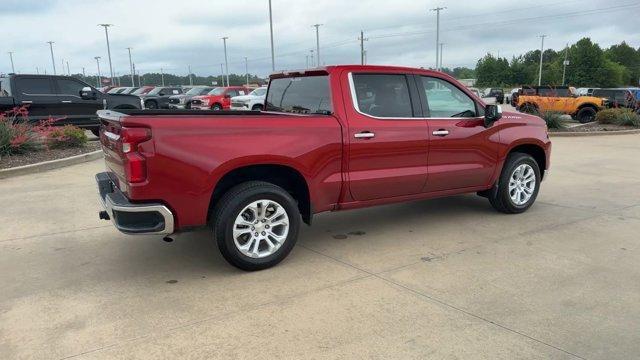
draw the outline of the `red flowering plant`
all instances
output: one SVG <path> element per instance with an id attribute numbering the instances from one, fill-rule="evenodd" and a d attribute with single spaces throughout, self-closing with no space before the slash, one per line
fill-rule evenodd
<path id="1" fill-rule="evenodd" d="M 26 106 L 21 106 L 0 114 L 0 157 L 7 155 L 20 154 L 41 149 L 43 144 L 39 133 L 35 128 L 27 122 L 28 110 Z"/>

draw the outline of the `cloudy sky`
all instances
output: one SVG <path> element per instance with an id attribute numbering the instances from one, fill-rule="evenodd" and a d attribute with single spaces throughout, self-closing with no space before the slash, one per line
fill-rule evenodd
<path id="1" fill-rule="evenodd" d="M 447 7 L 441 14 L 441 40 L 444 44 L 443 64 L 448 67 L 463 66 L 474 67 L 477 59 L 488 52 L 510 57 L 540 46 L 539 34 L 548 34 L 544 47 L 558 49 L 587 35 L 604 47 L 623 41 L 640 48 L 640 0 L 542 0 L 538 1 L 366 0 L 355 1 L 335 0 L 273 0 L 276 69 L 296 69 L 304 67 L 311 49 L 315 49 L 315 30 L 311 24 L 320 23 L 321 60 L 322 64 L 355 63 L 360 62 L 359 33 L 361 29 L 365 31 L 367 58 L 369 64 L 392 64 L 429 67 L 435 65 L 435 13 L 427 10 L 436 7 Z M 108 71 L 106 43 L 103 29 L 97 23 L 111 23 L 110 36 L 114 72 L 122 74 L 130 71 L 126 47 L 132 47 L 134 63 L 141 72 L 159 72 L 161 67 L 168 73 L 186 74 L 189 64 L 197 75 L 219 74 L 224 57 L 221 37 L 227 35 L 230 73 L 244 73 L 244 57 L 248 58 L 249 72 L 266 76 L 271 70 L 267 0 L 91 0 L 0 0 L 0 19 L 5 35 L 0 46 L 0 73 L 11 72 L 8 52 L 12 51 L 17 72 L 53 71 L 47 41 L 53 41 L 56 65 L 59 73 L 62 60 L 69 61 L 71 73 L 80 73 L 85 66 L 87 74 L 96 74 L 95 56 L 101 56 L 101 70 Z"/>

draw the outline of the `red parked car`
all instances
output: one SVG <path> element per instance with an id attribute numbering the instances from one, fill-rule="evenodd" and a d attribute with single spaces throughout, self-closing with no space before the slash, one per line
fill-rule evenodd
<path id="1" fill-rule="evenodd" d="M 499 105 L 488 105 L 453 78 L 440 72 L 411 68 L 355 65 L 326 67 L 307 71 L 278 73 L 271 76 L 263 112 L 222 112 L 206 111 L 187 113 L 164 111 L 99 112 L 102 122 L 100 138 L 108 171 L 96 175 L 105 210 L 100 213 L 101 218 L 112 220 L 117 229 L 128 234 L 170 234 L 210 225 L 219 248 L 229 263 L 246 270 L 269 268 L 284 259 L 294 246 L 301 222 L 310 224 L 315 213 L 476 192 L 486 198 L 497 211 L 512 214 L 524 212 L 534 203 L 549 165 L 551 146 L 545 122 L 537 116 L 520 113 L 502 113 Z"/>
<path id="2" fill-rule="evenodd" d="M 232 86 L 228 87 L 218 87 L 212 90 L 207 94 L 193 97 L 191 103 L 191 108 L 201 110 L 228 110 L 231 106 L 231 98 L 237 96 L 245 95 L 252 91 L 251 89 L 241 86 Z"/>

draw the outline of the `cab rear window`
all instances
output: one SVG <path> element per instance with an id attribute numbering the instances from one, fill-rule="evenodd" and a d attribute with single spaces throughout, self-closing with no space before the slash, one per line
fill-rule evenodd
<path id="1" fill-rule="evenodd" d="M 266 111 L 286 112 L 304 114 L 328 114 L 332 113 L 332 105 L 329 87 L 329 80 L 327 75 L 320 75 L 316 76 L 291 77 L 271 79 L 266 100 Z"/>

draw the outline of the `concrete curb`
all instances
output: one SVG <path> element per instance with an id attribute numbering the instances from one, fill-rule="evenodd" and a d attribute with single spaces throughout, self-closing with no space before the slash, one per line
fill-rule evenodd
<path id="1" fill-rule="evenodd" d="M 640 129 L 633 129 L 631 130 L 609 131 L 578 132 L 549 132 L 549 135 L 553 137 L 573 137 L 596 136 L 619 135 L 640 134 Z"/>
<path id="2" fill-rule="evenodd" d="M 32 174 L 65 167 L 90 161 L 102 158 L 102 150 L 98 150 L 93 152 L 78 155 L 65 158 L 48 161 L 0 170 L 0 179 Z"/>

